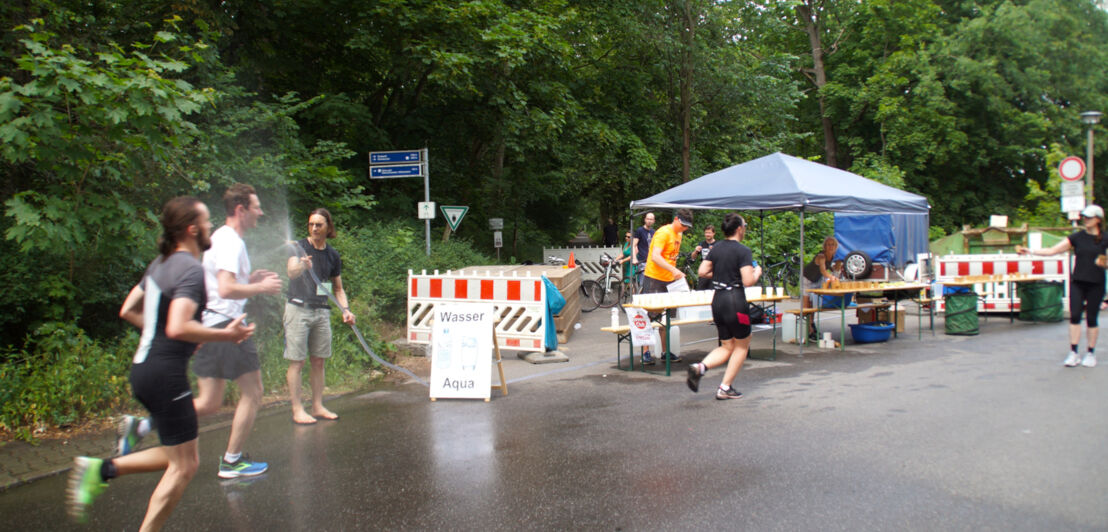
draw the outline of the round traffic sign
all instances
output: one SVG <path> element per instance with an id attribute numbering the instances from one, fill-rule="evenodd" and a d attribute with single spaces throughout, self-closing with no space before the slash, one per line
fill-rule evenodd
<path id="1" fill-rule="evenodd" d="M 1076 181 L 1082 179 L 1086 170 L 1085 162 L 1081 158 L 1074 156 L 1070 156 L 1061 161 L 1058 168 L 1058 172 L 1062 178 L 1068 181 Z"/>

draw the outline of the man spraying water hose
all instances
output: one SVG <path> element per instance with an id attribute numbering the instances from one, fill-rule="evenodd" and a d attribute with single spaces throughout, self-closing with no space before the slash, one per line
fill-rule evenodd
<path id="1" fill-rule="evenodd" d="M 325 362 L 331 355 L 331 332 L 329 294 L 333 296 L 342 312 L 344 324 L 353 326 L 356 318 L 350 311 L 341 276 L 342 263 L 340 254 L 326 241 L 336 236 L 331 214 L 327 209 L 319 208 L 312 211 L 308 219 L 308 237 L 290 245 L 290 255 L 287 265 L 289 279 L 288 298 L 284 313 L 284 323 L 286 339 L 284 357 L 290 363 L 286 374 L 294 423 L 313 424 L 319 419 L 338 420 L 338 415 L 324 407 L 322 400 L 325 383 Z M 310 359 L 310 385 L 312 393 L 312 412 L 308 414 L 301 402 L 301 376 L 305 359 Z M 321 282 L 316 279 L 328 279 Z"/>

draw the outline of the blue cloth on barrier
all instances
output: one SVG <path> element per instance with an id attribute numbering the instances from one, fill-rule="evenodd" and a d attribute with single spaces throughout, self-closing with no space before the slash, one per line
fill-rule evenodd
<path id="1" fill-rule="evenodd" d="M 553 316 L 564 308 L 566 301 L 555 285 L 543 274 L 542 279 L 543 280 L 547 303 L 545 312 L 544 345 L 547 351 L 556 350 L 558 345 L 555 322 Z"/>
<path id="2" fill-rule="evenodd" d="M 943 285 L 943 295 L 970 293 L 970 286 L 949 286 Z"/>

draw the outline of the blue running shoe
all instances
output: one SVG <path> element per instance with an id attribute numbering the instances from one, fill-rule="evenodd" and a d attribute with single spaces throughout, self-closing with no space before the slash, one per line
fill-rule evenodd
<path id="1" fill-rule="evenodd" d="M 641 357 L 641 361 L 643 365 L 648 366 L 653 366 L 656 362 L 649 351 L 644 351 Z"/>
<path id="2" fill-rule="evenodd" d="M 124 456 L 133 452 L 138 446 L 142 438 L 138 433 L 138 429 L 141 419 L 130 415 L 126 415 L 121 418 L 117 427 L 117 437 L 116 456 Z"/>
<path id="3" fill-rule="evenodd" d="M 266 472 L 268 468 L 268 464 L 264 462 L 258 462 L 252 461 L 248 455 L 243 453 L 237 461 L 233 462 L 228 462 L 221 456 L 218 475 L 221 478 L 228 479 L 246 476 L 255 476 Z"/>
<path id="4" fill-rule="evenodd" d="M 87 522 L 87 512 L 97 496 L 108 486 L 100 474 L 103 459 L 84 457 L 77 457 L 69 475 L 67 491 L 67 504 L 69 515 L 78 522 L 83 523 Z"/>

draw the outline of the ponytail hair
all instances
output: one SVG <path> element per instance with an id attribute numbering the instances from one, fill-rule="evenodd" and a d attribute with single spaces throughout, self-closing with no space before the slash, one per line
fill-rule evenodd
<path id="1" fill-rule="evenodd" d="M 159 251 L 163 258 L 167 258 L 174 253 L 179 243 L 184 239 L 189 226 L 198 223 L 200 216 L 200 210 L 195 207 L 202 202 L 196 198 L 188 196 L 180 196 L 169 200 L 162 209 L 161 224 L 164 232 L 158 239 Z"/>

